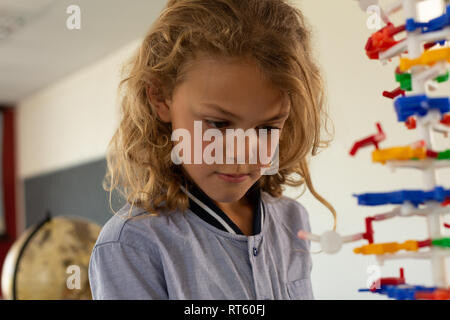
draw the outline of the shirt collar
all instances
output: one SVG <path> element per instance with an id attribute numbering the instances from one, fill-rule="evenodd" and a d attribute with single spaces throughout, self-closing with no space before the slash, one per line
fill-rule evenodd
<path id="1" fill-rule="evenodd" d="M 186 190 L 182 185 L 181 188 L 189 197 L 189 209 L 200 218 L 217 228 L 230 233 L 243 235 L 244 234 L 236 224 L 228 217 L 226 213 L 217 206 L 212 199 L 201 190 L 196 184 L 191 182 L 187 184 Z M 261 190 L 257 181 L 247 192 L 246 194 L 252 202 L 257 204 L 255 214 L 254 212 L 253 227 L 253 234 L 255 235 L 260 233 L 264 222 L 265 214 L 264 205 L 261 199 Z"/>

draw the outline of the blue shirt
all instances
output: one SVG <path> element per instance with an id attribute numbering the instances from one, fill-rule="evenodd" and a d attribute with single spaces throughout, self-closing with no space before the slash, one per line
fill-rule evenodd
<path id="1" fill-rule="evenodd" d="M 190 201 L 189 209 L 184 211 L 163 211 L 157 216 L 151 215 L 143 209 L 126 204 L 104 225 L 93 249 L 89 265 L 89 278 L 93 299 L 309 299 L 314 299 L 310 277 L 312 265 L 311 257 L 309 253 L 310 241 L 300 239 L 295 235 L 299 229 L 310 231 L 308 213 L 300 203 L 287 197 L 275 198 L 264 192 L 254 189 L 253 197 L 258 205 L 254 219 L 254 235 L 245 236 L 234 223 L 198 188 L 191 188 L 187 191 Z"/>

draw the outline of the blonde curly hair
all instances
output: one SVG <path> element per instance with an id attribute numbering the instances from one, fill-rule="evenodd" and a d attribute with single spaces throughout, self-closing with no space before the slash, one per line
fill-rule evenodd
<path id="1" fill-rule="evenodd" d="M 324 107 L 324 83 L 313 57 L 310 39 L 311 32 L 300 10 L 285 0 L 169 0 L 166 6 L 145 36 L 140 48 L 124 66 L 121 72 L 126 75 L 120 82 L 118 92 L 121 96 L 121 122 L 108 146 L 107 159 L 107 173 L 103 182 L 103 188 L 110 193 L 111 207 L 111 192 L 116 189 L 128 202 L 141 208 L 153 215 L 164 209 L 184 211 L 188 206 L 188 198 L 179 186 L 184 182 L 182 169 L 171 161 L 170 154 L 173 147 L 171 124 L 160 121 L 156 111 L 149 101 L 148 88 L 152 88 L 159 100 L 171 99 L 174 88 L 184 80 L 184 68 L 196 57 L 196 53 L 204 52 L 216 57 L 238 57 L 251 56 L 266 77 L 282 91 L 289 94 L 291 110 L 280 138 L 278 174 L 262 176 L 259 181 L 262 190 L 274 197 L 280 197 L 284 189 L 283 185 L 298 187 L 305 184 L 313 195 L 332 212 L 336 229 L 336 213 L 333 207 L 316 192 L 312 184 L 308 166 L 309 155 L 315 156 L 320 148 L 327 148 L 331 140 L 321 140 L 321 127 L 327 128 L 328 115 Z"/>

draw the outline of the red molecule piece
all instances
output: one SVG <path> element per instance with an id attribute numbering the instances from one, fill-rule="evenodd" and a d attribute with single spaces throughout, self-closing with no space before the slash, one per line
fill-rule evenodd
<path id="1" fill-rule="evenodd" d="M 366 227 L 366 231 L 363 235 L 363 239 L 366 239 L 371 245 L 373 242 L 373 235 L 374 233 L 372 225 L 372 221 L 376 220 L 375 219 L 374 217 L 366 217 L 365 220 Z"/>
<path id="2" fill-rule="evenodd" d="M 448 114 L 444 114 L 442 120 L 439 122 L 445 125 L 450 126 L 450 115 Z"/>
<path id="3" fill-rule="evenodd" d="M 405 91 L 399 87 L 391 91 L 383 91 L 383 96 L 388 98 L 393 99 L 398 96 L 400 95 L 405 96 Z"/>
<path id="4" fill-rule="evenodd" d="M 397 42 L 394 38 L 395 35 L 405 30 L 405 25 L 400 26 L 396 28 L 392 23 L 388 23 L 385 27 L 374 33 L 368 40 L 365 47 L 366 52 L 367 56 L 371 59 L 379 59 L 379 53 L 385 51 L 403 40 Z"/>
<path id="5" fill-rule="evenodd" d="M 431 246 L 432 242 L 431 239 L 427 239 L 422 241 L 417 241 L 418 245 L 419 248 L 424 247 L 426 247 Z"/>
<path id="6" fill-rule="evenodd" d="M 424 47 L 424 50 L 427 50 L 433 47 L 438 43 L 434 42 L 427 42 L 429 43 L 425 43 L 423 47 Z"/>
<path id="7" fill-rule="evenodd" d="M 416 121 L 414 116 L 410 116 L 405 122 L 406 127 L 409 129 L 415 129 L 416 127 Z"/>
<path id="8" fill-rule="evenodd" d="M 432 292 L 428 292 L 420 291 L 415 292 L 415 299 L 437 300 L 446 300 L 450 299 L 450 290 L 442 289 L 437 289 Z"/>
<path id="9" fill-rule="evenodd" d="M 381 278 L 373 282 L 369 289 L 371 290 L 369 291 L 375 292 L 377 288 L 377 285 L 398 285 L 405 284 L 404 272 L 403 268 L 400 268 L 400 277 L 391 277 Z"/>
<path id="10" fill-rule="evenodd" d="M 432 150 L 427 150 L 426 153 L 427 157 L 433 158 L 437 158 L 438 156 L 438 152 L 436 152 Z"/>
<path id="11" fill-rule="evenodd" d="M 382 129 L 380 123 L 376 123 L 377 129 L 378 129 L 378 133 L 358 141 L 354 143 L 354 144 L 350 152 L 350 155 L 354 156 L 358 150 L 359 149 L 368 145 L 374 145 L 377 150 L 378 148 L 378 143 L 382 141 L 386 138 L 385 134 Z"/>

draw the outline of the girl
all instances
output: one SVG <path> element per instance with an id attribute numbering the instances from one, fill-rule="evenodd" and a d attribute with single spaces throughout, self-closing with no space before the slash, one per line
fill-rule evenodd
<path id="1" fill-rule="evenodd" d="M 103 187 L 111 193 L 116 188 L 128 201 L 103 227 L 90 258 L 89 277 L 93 299 L 312 299 L 310 242 L 296 237 L 298 229 L 310 231 L 308 213 L 300 203 L 281 195 L 285 185 L 297 187 L 305 183 L 314 196 L 331 210 L 336 221 L 334 208 L 313 189 L 308 168 L 308 154 L 315 155 L 322 142 L 327 146 L 329 141 L 320 141 L 322 119 L 327 117 L 323 102 L 323 84 L 311 52 L 310 35 L 301 12 L 284 0 L 170 0 L 146 36 L 139 50 L 129 63 L 126 77 L 119 86 L 125 89 L 121 104 L 122 120 L 111 142 L 107 158 L 108 170 Z M 279 130 L 279 166 L 276 174 L 262 175 L 263 163 L 234 163 L 176 162 L 172 152 L 176 144 L 172 133 L 181 131 L 187 135 L 177 141 L 191 147 L 177 155 L 183 157 L 197 152 L 191 143 L 196 133 L 196 123 L 201 125 L 201 134 L 212 129 L 222 133 L 229 129 L 254 129 Z M 210 141 L 201 141 L 200 154 L 208 148 Z"/>

